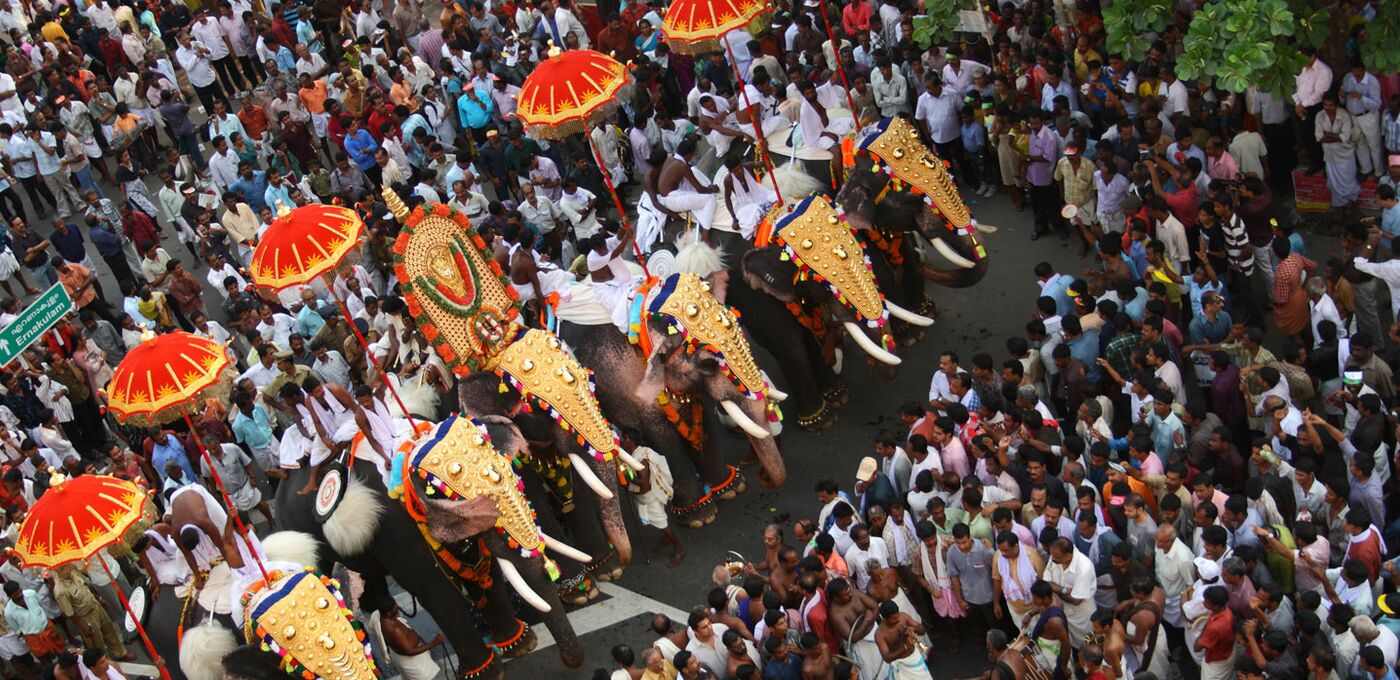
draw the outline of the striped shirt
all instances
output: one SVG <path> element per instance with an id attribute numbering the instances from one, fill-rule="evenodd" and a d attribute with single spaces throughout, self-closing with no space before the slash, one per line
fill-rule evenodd
<path id="1" fill-rule="evenodd" d="M 1254 268 L 1254 260 L 1253 255 L 1244 255 L 1243 250 L 1245 245 L 1249 243 L 1246 227 L 1242 219 L 1236 214 L 1232 214 L 1222 228 L 1226 243 L 1226 251 L 1234 267 L 1246 276 L 1250 276 Z"/>

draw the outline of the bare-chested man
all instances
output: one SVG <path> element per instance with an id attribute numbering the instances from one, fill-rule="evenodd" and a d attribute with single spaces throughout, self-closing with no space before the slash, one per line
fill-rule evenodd
<path id="1" fill-rule="evenodd" d="M 1068 680 L 1071 676 L 1071 654 L 1072 644 L 1068 620 L 1063 609 L 1056 604 L 1055 594 L 1049 583 L 1043 580 L 1036 580 L 1030 588 L 1032 606 L 1022 623 L 1021 630 L 1026 632 L 1034 643 L 1032 652 L 1040 669 L 1052 671 L 1053 680 Z"/>
<path id="2" fill-rule="evenodd" d="M 882 658 L 874 635 L 879 611 L 877 602 L 866 594 L 856 589 L 843 577 L 830 580 L 826 590 L 829 603 L 829 624 L 836 639 L 847 644 L 846 652 L 862 669 L 861 680 L 873 680 L 882 664 Z"/>
<path id="3" fill-rule="evenodd" d="M 689 636 L 685 626 L 675 626 L 671 619 L 665 614 L 658 613 L 653 616 L 651 625 L 653 632 L 659 636 L 653 646 L 662 653 L 667 662 L 672 660 L 677 652 L 685 649 L 689 643 Z"/>
<path id="4" fill-rule="evenodd" d="M 780 595 L 784 600 L 784 606 L 795 606 L 802 600 L 802 592 L 797 583 L 798 578 L 797 567 L 799 560 L 798 550 L 784 545 L 778 552 L 776 561 L 769 575 L 769 584 L 772 590 Z"/>
<path id="5" fill-rule="evenodd" d="M 1091 620 L 1092 632 L 1095 642 L 1101 647 L 1103 655 L 1103 670 L 1110 680 L 1121 680 L 1127 676 L 1125 653 L 1127 647 L 1126 635 L 1121 622 L 1116 619 L 1113 610 L 1102 608 L 1095 612 Z"/>
<path id="6" fill-rule="evenodd" d="M 718 187 L 712 186 L 697 175 L 693 166 L 696 155 L 697 143 L 695 137 L 688 137 L 679 143 L 674 154 L 662 165 L 657 187 L 658 201 L 665 207 L 677 213 L 689 212 L 695 224 L 702 230 L 708 230 L 717 204 Z"/>
<path id="7" fill-rule="evenodd" d="M 875 634 L 875 640 L 883 660 L 890 667 L 889 680 L 931 680 L 932 676 L 917 643 L 923 631 L 923 626 L 908 615 L 900 612 L 894 602 L 887 600 L 879 604 L 880 622 Z"/>
<path id="8" fill-rule="evenodd" d="M 1159 673 L 1158 678 L 1166 677 L 1168 666 L 1165 631 L 1162 625 L 1162 614 L 1165 603 L 1165 596 L 1162 589 L 1154 585 L 1151 577 L 1145 575 L 1134 579 L 1130 586 L 1132 598 L 1119 607 L 1119 615 L 1125 636 L 1127 669 L 1133 675 L 1145 672 Z"/>
<path id="9" fill-rule="evenodd" d="M 507 266 L 511 283 L 519 295 L 522 304 L 532 300 L 549 301 L 551 295 L 558 293 L 561 300 L 568 299 L 570 286 L 577 280 L 572 273 L 554 266 L 542 263 L 534 248 L 536 237 L 532 230 L 509 224 L 506 228 L 506 241 L 512 236 L 516 238 L 508 245 Z"/>
<path id="10" fill-rule="evenodd" d="M 289 412 L 294 416 L 296 424 L 304 437 L 314 442 L 309 461 L 311 473 L 305 486 L 298 491 L 298 495 L 308 495 L 316 489 L 321 466 L 348 446 L 357 432 L 368 432 L 372 429 L 360 405 L 348 391 L 336 384 L 318 382 L 313 378 L 308 378 L 305 387 L 290 382 L 283 386 L 278 396 Z M 366 440 L 382 460 L 391 460 L 390 452 L 383 450 L 378 438 L 370 437 Z M 299 461 L 281 461 L 283 467 L 296 467 Z"/>
<path id="11" fill-rule="evenodd" d="M 992 629 L 986 633 L 986 649 L 988 661 L 993 664 L 991 668 L 981 676 L 981 680 L 1023 680 L 1027 673 L 1027 665 L 1024 657 L 1021 652 L 1010 648 L 1010 641 L 1006 633 L 1000 629 Z"/>
<path id="12" fill-rule="evenodd" d="M 817 635 L 809 632 L 803 634 L 800 639 L 798 653 L 803 657 L 802 664 L 802 674 L 803 680 L 833 680 L 834 674 L 834 667 L 830 650 L 826 645 Z"/>

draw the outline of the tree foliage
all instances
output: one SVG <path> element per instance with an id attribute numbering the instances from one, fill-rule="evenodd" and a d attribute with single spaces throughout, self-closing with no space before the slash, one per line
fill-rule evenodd
<path id="1" fill-rule="evenodd" d="M 1177 75 L 1184 80 L 1207 79 L 1223 90 L 1240 93 L 1255 85 L 1279 97 L 1288 96 L 1294 89 L 1294 77 L 1307 62 L 1298 49 L 1303 45 L 1319 49 L 1336 62 L 1345 52 L 1350 17 L 1343 5 L 1312 0 L 1209 0 L 1194 13 L 1183 41 L 1183 52 L 1176 61 Z M 1130 60 L 1142 60 L 1150 46 L 1143 35 L 1162 32 L 1172 22 L 1172 6 L 1165 0 L 1113 0 L 1103 11 L 1109 53 L 1120 54 Z M 1400 0 L 1375 0 L 1376 18 L 1365 24 L 1366 38 L 1361 44 L 1361 54 L 1368 68 L 1377 73 L 1400 72 Z M 1330 63 L 1336 73 L 1346 68 L 1346 63 Z"/>
<path id="2" fill-rule="evenodd" d="M 958 13 L 961 3 L 948 0 L 925 4 L 926 13 L 913 18 L 913 41 L 922 49 L 927 49 L 934 44 L 945 44 L 951 41 L 959 25 L 959 17 Z"/>
<path id="3" fill-rule="evenodd" d="M 1102 11 L 1107 35 L 1107 46 L 1109 54 L 1118 54 L 1131 61 L 1139 61 L 1147 55 L 1150 45 L 1145 35 L 1149 33 L 1161 34 L 1171 23 L 1173 18 L 1171 1 L 1167 0 L 1114 0 L 1105 4 Z"/>

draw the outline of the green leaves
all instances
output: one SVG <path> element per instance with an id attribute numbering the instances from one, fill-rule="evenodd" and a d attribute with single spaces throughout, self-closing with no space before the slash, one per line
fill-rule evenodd
<path id="1" fill-rule="evenodd" d="M 1149 33 L 1161 34 L 1172 22 L 1171 5 L 1161 0 L 1114 0 L 1104 5 L 1103 12 L 1109 52 L 1119 54 L 1130 60 L 1139 60 L 1146 56 L 1151 43 L 1145 36 Z"/>
<path id="2" fill-rule="evenodd" d="M 931 45 L 949 42 L 953 37 L 959 24 L 958 11 L 961 3 L 951 0 L 942 0 L 938 2 L 926 4 L 927 14 L 913 17 L 913 40 L 922 49 L 928 49 Z"/>
<path id="3" fill-rule="evenodd" d="M 1298 21 L 1286 0 L 1214 0 L 1201 8 L 1193 17 L 1183 42 L 1184 52 L 1177 60 L 1177 76 L 1185 80 L 1211 79 L 1218 88 L 1233 92 L 1243 92 L 1255 84 L 1276 95 L 1283 96 L 1292 91 L 1294 74 L 1301 69 L 1302 60 L 1290 38 L 1298 32 Z"/>
<path id="4" fill-rule="evenodd" d="M 1400 0 L 1380 0 L 1376 5 L 1376 18 L 1365 25 L 1366 40 L 1361 45 L 1361 52 L 1363 60 L 1371 71 L 1378 73 L 1391 73 L 1400 70 Z"/>

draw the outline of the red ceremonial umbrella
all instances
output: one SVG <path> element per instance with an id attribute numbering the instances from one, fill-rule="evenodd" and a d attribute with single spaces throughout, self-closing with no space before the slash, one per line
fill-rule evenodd
<path id="1" fill-rule="evenodd" d="M 147 493 L 131 482 L 108 476 L 84 475 L 51 487 L 28 511 L 20 527 L 14 550 L 27 567 L 37 566 L 52 569 L 70 563 L 83 561 L 114 544 L 128 545 L 156 519 L 156 510 Z M 153 660 L 159 657 L 141 622 L 107 566 L 105 558 L 99 557 L 98 561 L 113 583 L 123 607 L 135 622 L 137 630 Z M 166 680 L 170 677 L 163 664 L 158 664 L 162 677 Z"/>
<path id="2" fill-rule="evenodd" d="M 251 274 L 256 287 L 273 294 L 292 286 L 305 285 L 322 276 L 352 332 L 365 351 L 368 359 L 408 420 L 412 431 L 417 432 L 417 427 L 393 385 L 389 381 L 357 327 L 342 298 L 335 289 L 334 278 L 336 274 L 349 271 L 357 257 L 365 229 L 364 223 L 355 211 L 345 207 L 322 204 L 311 204 L 288 211 L 275 219 L 257 243 L 251 262 Z"/>
<path id="3" fill-rule="evenodd" d="M 184 332 L 171 332 L 156 336 L 148 331 L 138 346 L 127 353 L 116 368 L 108 385 L 108 408 L 120 422 L 152 427 L 183 418 L 228 507 L 234 507 L 219 475 L 190 416 L 200 411 L 206 398 L 226 399 L 232 383 L 233 365 L 225 346 L 210 339 Z M 233 517 L 240 533 L 246 538 L 250 534 L 236 511 Z M 260 569 L 267 578 L 261 559 L 256 559 Z"/>
<path id="4" fill-rule="evenodd" d="M 588 133 L 592 126 L 606 119 L 620 104 L 619 93 L 632 82 L 627 67 L 610 56 L 592 50 L 572 50 L 560 52 L 555 48 L 548 59 L 538 65 L 524 81 L 518 97 L 517 115 L 532 136 L 547 139 L 560 139 L 576 133 L 585 134 L 623 224 L 629 224 L 609 170 Z M 634 249 L 645 272 L 646 266 L 639 247 L 634 243 Z"/>

